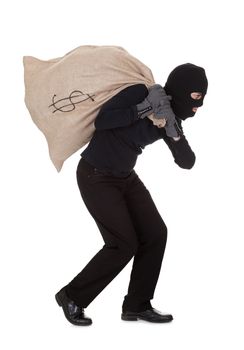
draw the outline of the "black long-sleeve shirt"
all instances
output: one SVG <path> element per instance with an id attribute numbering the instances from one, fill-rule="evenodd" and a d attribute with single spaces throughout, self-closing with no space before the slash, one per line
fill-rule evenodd
<path id="1" fill-rule="evenodd" d="M 149 118 L 139 119 L 136 104 L 142 102 L 148 94 L 148 88 L 143 84 L 137 84 L 128 87 L 118 93 L 105 103 L 100 110 L 94 122 L 96 129 L 91 140 L 86 148 L 80 155 L 99 170 L 117 176 L 127 176 L 135 166 L 138 155 L 142 153 L 142 149 L 147 145 L 152 143 L 162 138 L 168 146 L 174 158 L 175 163 L 186 170 L 192 168 L 195 162 L 195 155 L 188 143 L 182 130 L 179 133 L 181 137 L 179 141 L 175 141 L 174 139 L 167 136 L 164 128 L 157 128 Z"/>

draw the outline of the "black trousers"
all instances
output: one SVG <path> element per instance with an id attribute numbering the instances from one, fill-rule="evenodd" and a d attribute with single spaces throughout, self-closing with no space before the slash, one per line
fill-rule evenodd
<path id="1" fill-rule="evenodd" d="M 126 177 L 116 177 L 100 172 L 81 157 L 77 170 L 77 181 L 82 198 L 88 210 L 94 219 L 105 243 L 102 247 L 75 278 L 66 286 L 67 295 L 79 306 L 86 308 L 105 287 L 114 279 L 134 256 L 133 263 L 127 295 L 124 296 L 122 310 L 143 311 L 152 307 L 150 301 L 153 297 L 160 271 L 167 239 L 167 228 L 157 209 L 149 192 L 134 170 Z"/>

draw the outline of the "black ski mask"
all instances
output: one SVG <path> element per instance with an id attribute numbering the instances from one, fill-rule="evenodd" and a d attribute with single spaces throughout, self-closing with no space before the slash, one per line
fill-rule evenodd
<path id="1" fill-rule="evenodd" d="M 205 72 L 204 68 L 195 65 L 190 63 L 186 63 L 178 66 L 171 72 L 168 78 L 164 87 L 166 94 L 172 96 L 172 100 L 170 101 L 172 109 L 178 119 L 183 120 L 194 116 L 196 112 L 191 111 L 193 107 L 199 107 L 203 105 L 204 96 L 206 95 L 208 86 L 208 81 Z M 192 92 L 199 92 L 202 94 L 202 98 L 197 100 L 192 98 L 191 95 Z"/>

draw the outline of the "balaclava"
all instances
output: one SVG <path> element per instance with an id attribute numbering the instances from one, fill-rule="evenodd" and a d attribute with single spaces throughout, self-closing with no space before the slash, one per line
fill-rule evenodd
<path id="1" fill-rule="evenodd" d="M 178 66 L 169 74 L 168 78 L 164 87 L 166 94 L 172 96 L 171 107 L 177 118 L 177 119 L 184 120 L 195 115 L 196 112 L 191 111 L 193 107 L 199 107 L 203 105 L 203 99 L 207 92 L 208 85 L 208 81 L 205 72 L 204 68 L 195 65 L 190 63 L 186 63 Z M 202 98 L 197 100 L 192 98 L 191 95 L 192 92 L 202 92 Z"/>

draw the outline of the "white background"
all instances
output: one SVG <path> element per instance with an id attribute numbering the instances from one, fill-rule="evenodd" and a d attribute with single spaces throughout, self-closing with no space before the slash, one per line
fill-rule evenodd
<path id="1" fill-rule="evenodd" d="M 119 1 L 8 1 L 1 5 L 1 63 L 0 67 L 1 87 L 1 268 L 1 341 L 3 349 L 65 349 L 104 348 L 108 349 L 151 348 L 199 350 L 214 349 L 243 349 L 243 280 L 243 137 L 243 12 L 240 1 Z M 55 293 L 77 275 L 104 244 L 96 224 L 84 205 L 77 186 L 75 173 L 82 149 L 65 161 L 62 171 L 58 173 L 51 162 L 45 138 L 32 121 L 24 102 L 23 55 L 30 55 L 44 60 L 61 56 L 80 45 L 119 45 L 151 68 L 156 82 L 163 85 L 170 71 L 179 64 L 190 62 L 204 67 L 210 83 L 204 106 L 198 110 L 195 117 L 183 122 L 184 132 L 196 156 L 195 166 L 190 170 L 181 169 L 175 163 L 163 139 L 147 146 L 139 157 L 135 169 L 150 192 L 168 228 L 168 240 L 160 276 L 151 305 L 159 310 L 172 313 L 175 320 L 168 324 L 154 324 L 143 321 L 127 322 L 121 320 L 121 306 L 128 286 L 132 260 L 86 309 L 86 314 L 94 320 L 91 327 L 78 327 L 68 323 L 54 298 Z"/>

